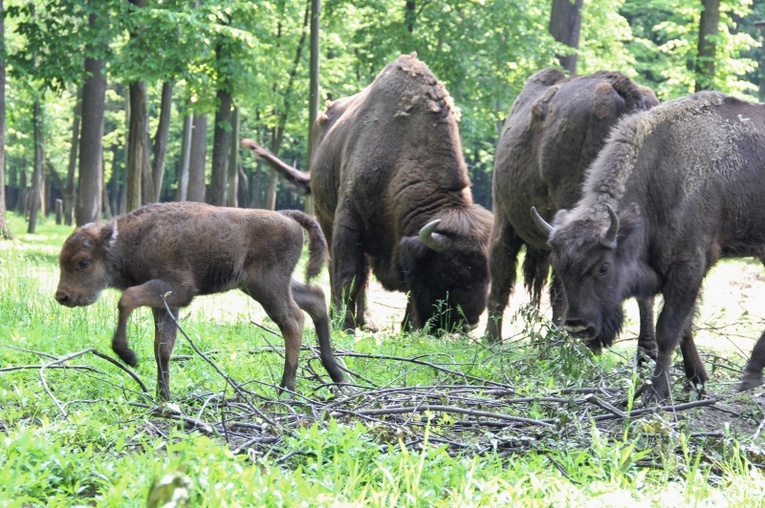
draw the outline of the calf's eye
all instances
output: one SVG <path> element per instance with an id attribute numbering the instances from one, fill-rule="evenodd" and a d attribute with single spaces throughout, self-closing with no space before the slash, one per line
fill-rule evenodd
<path id="1" fill-rule="evenodd" d="M 88 259 L 84 259 L 78 262 L 78 266 L 80 269 L 84 269 L 88 267 L 90 264 L 90 260 Z"/>

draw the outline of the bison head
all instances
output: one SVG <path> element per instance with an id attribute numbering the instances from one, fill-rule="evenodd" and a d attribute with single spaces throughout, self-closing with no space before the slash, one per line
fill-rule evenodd
<path id="1" fill-rule="evenodd" d="M 432 221 L 422 227 L 418 235 L 402 238 L 400 248 L 400 259 L 409 292 L 408 314 L 413 328 L 429 326 L 433 329 L 451 331 L 460 327 L 469 330 L 477 326 L 479 318 L 485 309 L 489 280 L 487 247 L 491 224 L 491 215 L 481 208 L 476 214 L 459 218 L 449 215 Z"/>
<path id="2" fill-rule="evenodd" d="M 645 261 L 647 251 L 644 241 L 644 229 L 639 207 L 634 203 L 618 214 L 607 204 L 607 213 L 583 216 L 563 210 L 557 213 L 551 226 L 532 207 L 532 214 L 536 223 L 547 236 L 552 252 L 551 260 L 553 269 L 562 283 L 568 307 L 563 320 L 563 327 L 570 334 L 585 341 L 591 350 L 599 352 L 603 346 L 610 347 L 621 330 L 624 318 L 622 304 L 625 299 L 635 296 L 645 296 L 655 293 L 658 279 Z"/>
<path id="3" fill-rule="evenodd" d="M 102 290 L 108 286 L 111 278 L 106 266 L 105 257 L 108 250 L 117 238 L 117 224 L 102 226 L 91 223 L 83 226 L 74 231 L 66 240 L 59 254 L 60 278 L 55 297 L 60 304 L 70 307 L 90 305 L 97 300 Z"/>

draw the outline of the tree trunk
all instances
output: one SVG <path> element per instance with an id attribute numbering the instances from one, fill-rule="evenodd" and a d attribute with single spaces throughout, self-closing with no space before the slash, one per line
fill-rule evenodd
<path id="1" fill-rule="evenodd" d="M 43 169 L 43 156 L 42 149 L 43 145 L 42 136 L 42 117 L 41 106 L 39 96 L 35 100 L 33 108 L 33 128 L 34 160 L 32 180 L 32 186 L 30 192 L 30 198 L 29 219 L 27 233 L 31 234 L 35 233 L 38 213 L 41 205 L 42 177 Z"/>
<path id="2" fill-rule="evenodd" d="M 187 113 L 184 118 L 182 137 L 181 151 L 178 172 L 178 186 L 176 196 L 176 201 L 186 201 L 189 184 L 189 171 L 190 155 L 194 115 L 193 113 Z"/>
<path id="3" fill-rule="evenodd" d="M 230 92 L 222 88 L 217 91 L 218 104 L 219 106 L 215 116 L 214 134 L 210 191 L 210 203 L 217 206 L 223 206 L 226 202 L 226 182 L 228 174 L 228 157 L 231 133 L 231 116 L 232 98 Z"/>
<path id="4" fill-rule="evenodd" d="M 712 89 L 715 73 L 716 44 L 715 40 L 719 32 L 720 6 L 720 0 L 702 0 L 702 10 L 700 20 L 699 29 L 698 52 L 695 67 L 695 92 Z"/>
<path id="5" fill-rule="evenodd" d="M 310 170 L 314 147 L 313 127 L 318 115 L 319 99 L 320 73 L 319 75 L 320 65 L 319 59 L 320 53 L 320 24 L 321 0 L 311 0 L 311 7 L 310 36 L 310 61 L 309 84 L 309 111 L 308 134 L 308 158 L 306 167 Z M 307 196 L 304 201 L 304 208 L 307 213 L 313 213 L 313 209 L 311 197 Z"/>
<path id="6" fill-rule="evenodd" d="M 7 224 L 6 213 L 5 178 L 5 126 L 6 122 L 5 105 L 5 85 L 6 77 L 5 58 L 0 58 L 0 239 L 11 239 L 13 236 Z M 5 55 L 5 48 L 4 25 L 5 13 L 3 4 L 3 0 L 0 0 L 0 44 L 2 44 L 2 54 Z"/>
<path id="7" fill-rule="evenodd" d="M 579 45 L 582 16 L 581 12 L 583 0 L 553 0 L 549 26 L 549 31 L 555 40 L 564 44 L 578 51 Z M 578 56 L 575 50 L 571 55 L 557 55 L 559 61 L 562 67 L 566 69 L 570 75 L 576 74 L 577 62 Z"/>
<path id="8" fill-rule="evenodd" d="M 70 148 L 66 182 L 64 190 L 64 224 L 70 227 L 73 223 L 74 217 L 74 206 L 76 194 L 76 188 L 75 183 L 79 143 L 80 127 L 80 120 L 82 112 L 82 88 L 78 88 L 76 102 L 73 115 L 72 130 L 72 138 Z"/>
<path id="9" fill-rule="evenodd" d="M 207 135 L 206 116 L 202 114 L 195 114 L 193 119 L 192 136 L 189 164 L 189 178 L 187 194 L 187 199 L 190 201 L 205 202 L 205 173 L 206 151 L 206 139 Z"/>
<path id="10" fill-rule="evenodd" d="M 239 116 L 239 109 L 235 107 L 232 113 L 232 130 L 229 143 L 230 147 L 229 153 L 228 170 L 228 182 L 227 205 L 233 207 L 238 207 L 239 169 L 239 156 L 240 152 L 239 147 L 239 131 L 240 127 Z"/>
<path id="11" fill-rule="evenodd" d="M 162 91 L 161 106 L 158 124 L 154 139 L 153 148 L 152 173 L 152 180 L 154 184 L 154 196 L 157 201 L 161 200 L 161 191 L 163 182 L 168 142 L 172 105 L 173 85 L 168 81 L 164 81 L 162 87 Z"/>
<path id="12" fill-rule="evenodd" d="M 103 65 L 102 60 L 88 57 L 85 61 L 85 70 L 88 75 L 83 88 L 82 119 L 82 127 L 80 139 L 80 154 L 78 184 L 77 191 L 76 222 L 78 226 L 100 219 L 102 204 L 101 202 L 103 174 L 102 161 L 102 145 L 106 79 L 102 72 Z M 90 14 L 90 21 L 91 27 L 95 22 L 95 15 Z"/>
<path id="13" fill-rule="evenodd" d="M 148 123 L 146 101 L 146 86 L 144 82 L 138 81 L 129 84 L 129 123 L 127 164 L 127 211 L 135 209 L 145 203 L 154 201 L 153 196 L 154 187 L 151 181 L 148 163 L 148 147 L 146 142 L 148 134 Z"/>

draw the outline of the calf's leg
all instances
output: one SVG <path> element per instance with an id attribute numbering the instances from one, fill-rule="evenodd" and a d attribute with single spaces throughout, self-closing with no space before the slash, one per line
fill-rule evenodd
<path id="1" fill-rule="evenodd" d="M 159 397 L 169 401 L 171 396 L 169 378 L 169 363 L 176 339 L 177 335 L 177 327 L 176 322 L 178 318 L 178 308 L 171 308 L 172 314 L 168 313 L 166 309 L 152 308 L 155 324 L 155 336 L 154 349 L 157 366 L 157 393 Z"/>
<path id="2" fill-rule="evenodd" d="M 330 339 L 330 330 L 324 292 L 318 286 L 303 284 L 293 279 L 291 283 L 291 289 L 293 297 L 298 307 L 308 313 L 314 324 L 319 344 L 321 362 L 335 383 L 341 383 L 344 378 L 343 374 L 334 357 L 332 351 Z"/>
<path id="3" fill-rule="evenodd" d="M 137 366 L 137 359 L 135 354 L 128 344 L 126 334 L 126 328 L 128 319 L 133 310 L 142 306 L 148 306 L 153 308 L 164 309 L 163 295 L 165 295 L 169 307 L 174 308 L 184 307 L 190 303 L 194 295 L 188 287 L 175 286 L 165 280 L 154 279 L 143 284 L 125 289 L 118 303 L 118 325 L 112 343 L 112 349 L 124 362 L 131 366 Z"/>

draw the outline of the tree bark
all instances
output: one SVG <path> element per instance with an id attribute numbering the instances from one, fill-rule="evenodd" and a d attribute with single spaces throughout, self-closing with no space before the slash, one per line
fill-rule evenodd
<path id="1" fill-rule="evenodd" d="M 178 172 L 178 185 L 176 193 L 176 201 L 186 201 L 189 183 L 189 171 L 190 155 L 194 115 L 193 113 L 187 113 L 184 118 L 182 134 L 181 151 Z"/>
<path id="2" fill-rule="evenodd" d="M 72 138 L 70 148 L 66 182 L 64 189 L 64 224 L 70 227 L 73 223 L 74 217 L 74 206 L 76 195 L 76 174 L 78 154 L 80 129 L 80 122 L 82 111 L 82 88 L 78 88 L 76 102 L 73 114 L 72 131 Z"/>
<path id="3" fill-rule="evenodd" d="M 173 85 L 168 81 L 164 81 L 162 87 L 162 94 L 159 121 L 154 139 L 153 148 L 152 173 L 152 180 L 154 184 L 154 196 L 157 201 L 161 200 L 161 191 L 163 182 L 167 150 L 172 107 Z"/>
<path id="4" fill-rule="evenodd" d="M 719 30 L 719 22 L 720 16 L 719 12 L 720 4 L 720 0 L 702 0 L 702 9 L 699 27 L 699 35 L 697 56 L 695 66 L 695 92 L 706 90 L 713 88 L 713 83 L 715 74 L 716 40 Z"/>
<path id="5" fill-rule="evenodd" d="M 43 167 L 43 154 L 42 149 L 43 145 L 42 136 L 42 117 L 41 106 L 39 97 L 36 97 L 33 107 L 33 132 L 34 158 L 32 180 L 32 184 L 30 198 L 29 219 L 27 233 L 31 234 L 35 233 L 38 214 L 41 204 L 42 179 Z"/>
<path id="6" fill-rule="evenodd" d="M 239 171 L 239 156 L 240 152 L 239 147 L 239 131 L 240 127 L 239 110 L 236 106 L 232 113 L 232 130 L 229 143 L 228 178 L 227 206 L 238 207 Z"/>
<path id="7" fill-rule="evenodd" d="M 129 84 L 129 123 L 127 162 L 127 211 L 136 209 L 146 202 L 152 202 L 154 186 L 151 182 L 150 171 L 148 164 L 148 148 L 146 140 L 148 135 L 147 100 L 146 84 L 140 80 Z"/>
<path id="8" fill-rule="evenodd" d="M 5 93 L 6 72 L 5 61 L 5 48 L 4 25 L 5 14 L 3 0 L 0 0 L 0 46 L 0 86 L 0 239 L 12 239 L 13 236 L 7 224 L 6 211 L 5 178 L 5 126 L 6 122 Z"/>
<path id="9" fill-rule="evenodd" d="M 78 226 L 101 219 L 103 177 L 102 156 L 102 145 L 106 79 L 102 72 L 103 65 L 102 60 L 89 57 L 85 61 L 85 70 L 88 75 L 83 88 L 82 121 L 82 127 L 80 139 L 80 155 L 77 193 L 76 222 Z M 91 14 L 90 19 L 91 26 L 96 22 L 95 15 Z"/>
<path id="10" fill-rule="evenodd" d="M 582 17 L 581 11 L 583 0 L 553 0 L 549 26 L 549 31 L 555 40 L 564 44 L 576 50 L 578 50 L 579 46 Z M 559 61 L 562 67 L 566 69 L 570 75 L 574 75 L 576 72 L 578 56 L 576 51 L 572 54 L 568 55 L 557 55 Z"/>
<path id="11" fill-rule="evenodd" d="M 187 201 L 205 202 L 205 174 L 206 152 L 206 139 L 207 135 L 206 116 L 202 114 L 195 114 L 193 118 L 193 122 L 191 143 L 189 165 L 189 177 L 187 193 Z"/>
<path id="12" fill-rule="evenodd" d="M 224 88 L 219 88 L 217 93 L 218 103 L 218 109 L 215 116 L 214 134 L 210 191 L 210 203 L 217 206 L 223 206 L 226 202 L 226 182 L 228 174 L 228 157 L 231 133 L 231 116 L 232 98 L 230 92 Z"/>

